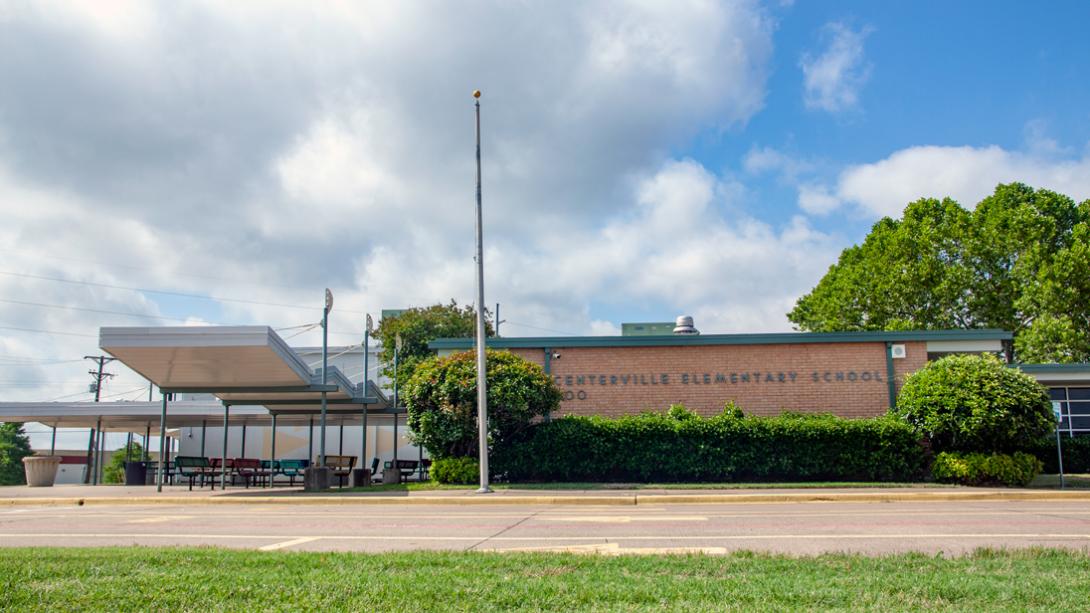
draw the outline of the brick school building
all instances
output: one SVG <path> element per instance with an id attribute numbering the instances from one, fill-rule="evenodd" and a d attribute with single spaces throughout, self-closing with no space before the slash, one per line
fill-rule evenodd
<path id="1" fill-rule="evenodd" d="M 731 400 L 748 414 L 774 415 L 784 411 L 827 412 L 846 417 L 870 417 L 884 414 L 894 402 L 905 376 L 922 367 L 928 360 L 952 353 L 1001 352 L 1012 334 L 998 330 L 947 330 L 939 331 L 743 334 L 708 335 L 690 334 L 596 337 L 489 338 L 488 348 L 508 350 L 542 366 L 563 392 L 561 414 L 618 416 L 646 411 L 661 411 L 678 402 L 704 416 L 720 412 Z M 438 339 L 430 345 L 442 355 L 471 349 L 472 339 Z"/>

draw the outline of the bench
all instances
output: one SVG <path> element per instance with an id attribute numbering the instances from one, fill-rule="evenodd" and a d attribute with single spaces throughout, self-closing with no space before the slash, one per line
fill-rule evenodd
<path id="1" fill-rule="evenodd" d="M 291 486 L 294 486 L 294 479 L 297 477 L 303 477 L 305 469 L 309 466 L 309 461 L 305 459 L 287 459 L 278 461 L 278 474 L 289 477 Z"/>
<path id="2" fill-rule="evenodd" d="M 255 486 L 258 478 L 264 474 L 262 471 L 262 460 L 254 458 L 235 458 L 233 461 L 233 473 L 241 478 L 247 489 L 252 482 Z"/>
<path id="3" fill-rule="evenodd" d="M 338 485 L 342 488 L 347 479 L 351 474 L 357 460 L 357 456 L 333 455 L 325 455 L 325 466 L 329 468 L 333 469 L 333 475 L 338 478 Z"/>
<path id="4" fill-rule="evenodd" d="M 416 460 L 396 460 L 397 466 L 395 471 L 392 460 L 384 462 L 384 469 L 382 483 L 399 483 L 407 480 L 407 478 L 417 471 L 420 463 Z"/>
<path id="5" fill-rule="evenodd" d="M 199 478 L 202 489 L 207 476 L 213 475 L 211 463 L 207 457 L 187 456 L 176 456 L 174 460 L 177 474 L 183 478 L 187 478 L 189 483 L 189 489 L 191 492 L 195 480 Z"/>

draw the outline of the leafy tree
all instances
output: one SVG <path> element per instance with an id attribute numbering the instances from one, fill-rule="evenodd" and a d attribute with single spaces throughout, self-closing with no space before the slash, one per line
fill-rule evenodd
<path id="1" fill-rule="evenodd" d="M 398 357 L 398 386 L 404 386 L 418 363 L 435 355 L 428 347 L 429 342 L 438 338 L 460 338 L 476 336 L 476 312 L 471 305 L 460 306 L 452 299 L 450 303 L 408 309 L 396 316 L 382 318 L 375 332 L 375 337 L 382 341 L 382 350 L 379 357 L 385 365 L 382 373 L 392 380 L 395 376 L 394 365 L 395 338 L 400 334 L 403 345 Z M 494 336 L 493 327 L 488 320 L 489 314 L 486 308 L 486 336 Z"/>
<path id="2" fill-rule="evenodd" d="M 1030 376 L 1006 366 L 993 355 L 952 355 L 930 363 L 907 377 L 893 412 L 914 427 L 920 435 L 928 439 L 935 451 L 1006 453 L 1030 448 L 1055 427 L 1049 397 L 1046 389 Z"/>
<path id="3" fill-rule="evenodd" d="M 21 423 L 1 423 L 0 428 L 0 485 L 14 485 L 25 484 L 25 472 L 22 461 L 24 457 L 33 455 L 29 440 L 24 431 Z"/>
<path id="4" fill-rule="evenodd" d="M 468 351 L 441 358 L 430 358 L 420 363 L 405 386 L 404 397 L 408 411 L 408 423 L 414 443 L 423 445 L 434 458 L 475 456 L 478 449 L 476 364 L 474 351 Z M 543 368 L 509 352 L 487 350 L 486 357 L 489 444 L 494 446 L 503 444 L 528 427 L 534 418 L 556 410 L 561 400 L 561 392 Z"/>
<path id="5" fill-rule="evenodd" d="M 1090 280 L 1084 272 L 1090 264 L 1090 201 L 1077 205 L 1066 196 L 1016 183 L 1000 186 L 970 212 L 951 199 L 922 199 L 908 205 L 901 219 L 884 218 L 875 224 L 861 245 L 848 247 L 810 293 L 801 297 L 787 317 L 801 330 L 818 331 L 971 328 L 1002 328 L 1014 332 L 1019 359 L 1070 361 L 1090 361 Z"/>
<path id="6" fill-rule="evenodd" d="M 128 455 L 123 448 L 116 451 L 112 454 L 110 461 L 104 468 L 103 473 L 103 479 L 104 483 L 124 483 L 124 466 L 127 454 L 133 462 L 143 459 L 143 449 L 141 445 L 135 441 L 130 443 Z"/>

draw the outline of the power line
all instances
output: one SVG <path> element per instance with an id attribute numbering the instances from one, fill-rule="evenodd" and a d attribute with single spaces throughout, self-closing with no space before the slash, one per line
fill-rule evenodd
<path id="1" fill-rule="evenodd" d="M 0 299 L 0 302 L 5 303 L 48 308 L 79 311 L 104 314 L 110 314 L 153 319 L 179 321 L 188 321 L 184 318 L 164 316 L 160 316 L 131 312 L 87 308 L 67 305 L 60 305 L 5 299 Z"/>
<path id="2" fill-rule="evenodd" d="M 72 336 L 92 338 L 98 338 L 98 335 L 68 332 L 47 330 L 9 326 L 0 326 L 0 329 L 37 333 L 57 335 Z"/>
<path id="3" fill-rule="evenodd" d="M 85 258 L 74 258 L 59 256 L 42 255 L 37 253 L 32 256 L 37 259 L 46 259 L 75 262 L 83 264 L 98 264 L 103 267 L 120 268 L 126 268 L 132 270 L 137 270 L 157 272 L 156 268 L 145 266 L 138 266 L 113 262 L 107 262 Z M 202 279 L 224 281 L 236 284 L 248 281 L 247 279 L 232 278 L 210 275 L 200 275 L 192 273 L 176 272 L 170 272 L 171 276 L 181 276 Z M 259 284 L 263 286 L 279 287 L 287 289 L 297 289 L 291 286 L 265 282 Z M 0 252 L 13 253 L 19 253 L 19 251 L 0 249 Z"/>
<path id="4" fill-rule="evenodd" d="M 83 360 L 74 359 L 66 360 L 58 358 L 39 358 L 31 356 L 21 356 L 6 354 L 8 355 L 0 354 L 0 363 L 8 363 L 12 365 L 26 364 L 31 365 L 42 365 L 80 362 Z"/>
<path id="5" fill-rule="evenodd" d="M 0 275 L 4 275 L 32 279 L 121 290 L 174 296 L 213 301 L 226 302 L 308 310 L 320 310 L 313 306 L 266 302 L 235 298 L 228 298 L 209 295 L 194 294 L 168 290 L 160 290 L 76 280 L 7 271 L 0 271 Z M 339 309 L 340 312 L 364 315 L 364 311 L 358 311 Z"/>

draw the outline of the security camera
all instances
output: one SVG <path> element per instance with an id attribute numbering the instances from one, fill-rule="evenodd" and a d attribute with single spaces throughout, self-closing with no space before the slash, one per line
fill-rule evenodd
<path id="1" fill-rule="evenodd" d="M 561 358 L 561 354 L 558 352 L 553 352 L 551 357 L 553 358 L 551 359 L 559 359 Z"/>

